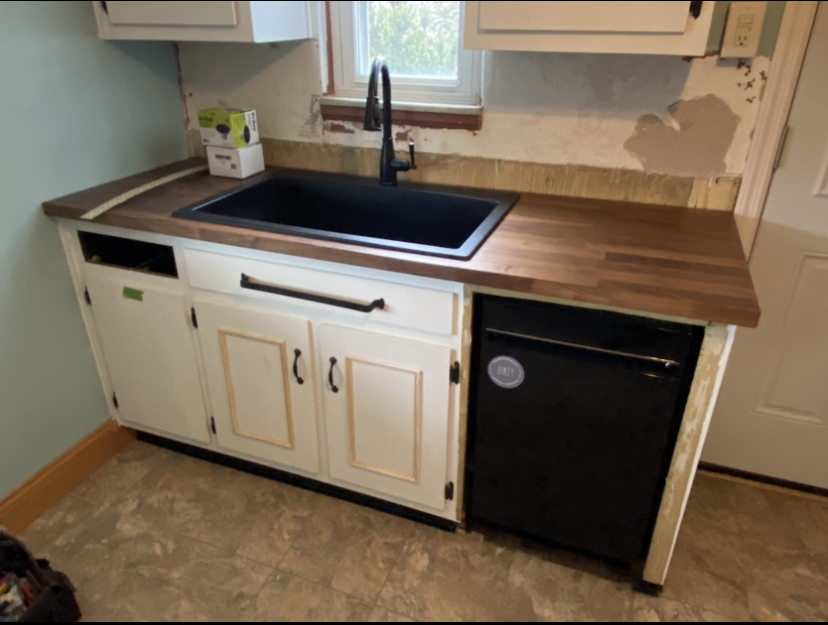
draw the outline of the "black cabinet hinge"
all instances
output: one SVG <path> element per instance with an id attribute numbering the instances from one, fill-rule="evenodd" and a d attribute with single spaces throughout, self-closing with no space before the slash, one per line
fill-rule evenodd
<path id="1" fill-rule="evenodd" d="M 197 329 L 199 328 L 198 319 L 196 311 L 194 307 L 192 308 L 191 309 L 191 318 L 193 327 Z"/>
<path id="2" fill-rule="evenodd" d="M 691 1 L 690 6 L 690 12 L 693 17 L 697 19 L 700 17 L 703 5 L 703 1 Z"/>
<path id="3" fill-rule="evenodd" d="M 217 429 L 215 420 L 212 416 L 210 420 L 212 434 L 216 435 L 217 433 Z"/>
<path id="4" fill-rule="evenodd" d="M 87 287 L 86 289 L 85 287 L 84 293 L 84 297 L 87 304 L 91 306 L 92 302 L 90 294 Z"/>
<path id="5" fill-rule="evenodd" d="M 460 384 L 460 362 L 455 362 L 452 366 L 450 370 L 450 382 L 454 384 Z"/>
<path id="6" fill-rule="evenodd" d="M 453 482 L 451 482 L 446 485 L 445 492 L 445 497 L 447 501 L 453 501 L 454 499 L 455 486 Z"/>
<path id="7" fill-rule="evenodd" d="M 113 404 L 116 409 L 119 409 L 119 403 L 117 397 L 118 396 L 114 393 L 113 392 L 112 400 Z"/>

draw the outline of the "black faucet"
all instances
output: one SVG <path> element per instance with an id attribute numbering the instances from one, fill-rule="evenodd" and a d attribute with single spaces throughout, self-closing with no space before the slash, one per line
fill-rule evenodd
<path id="1" fill-rule="evenodd" d="M 394 144 L 392 137 L 392 103 L 390 74 L 385 57 L 377 56 L 373 63 L 370 75 L 364 129 L 376 132 L 382 129 L 383 135 L 380 168 L 380 184 L 387 186 L 397 186 L 397 173 L 417 169 L 415 158 L 415 144 L 412 140 L 409 144 L 411 160 L 397 159 L 395 155 Z M 383 116 L 380 120 L 378 90 L 378 80 L 380 73 L 382 77 L 383 99 Z"/>

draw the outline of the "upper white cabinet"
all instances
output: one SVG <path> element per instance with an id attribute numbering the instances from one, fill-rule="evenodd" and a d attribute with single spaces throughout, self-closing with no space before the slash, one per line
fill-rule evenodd
<path id="1" fill-rule="evenodd" d="M 313 2 L 297 1 L 165 1 L 98 1 L 93 3 L 97 17 L 99 36 L 103 39 L 125 39 L 187 41 L 247 42 L 271 42 L 311 38 Z"/>
<path id="2" fill-rule="evenodd" d="M 663 2 L 625 2 L 513 1 L 465 1 L 465 30 L 464 45 L 466 49 L 598 53 L 649 54 L 700 56 L 705 54 L 716 2 L 667 1 Z"/>

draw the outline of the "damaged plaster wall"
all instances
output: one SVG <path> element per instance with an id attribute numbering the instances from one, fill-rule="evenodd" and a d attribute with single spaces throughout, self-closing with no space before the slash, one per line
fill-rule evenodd
<path id="1" fill-rule="evenodd" d="M 626 149 L 639 160 L 647 171 L 680 175 L 689 169 L 700 175 L 714 177 L 727 169 L 726 159 L 739 126 L 740 119 L 724 100 L 712 93 L 703 97 L 680 101 L 670 106 L 669 111 L 673 123 L 663 121 L 659 116 L 650 114 L 639 117 L 634 135 L 624 144 Z"/>
<path id="2" fill-rule="evenodd" d="M 422 152 L 548 164 L 630 169 L 684 176 L 711 177 L 742 174 L 759 108 L 761 91 L 769 72 L 770 60 L 762 56 L 748 63 L 721 60 L 716 56 L 687 60 L 677 57 L 653 56 L 521 53 L 487 53 L 483 128 L 477 132 L 395 127 L 401 139 L 411 136 Z M 263 138 L 377 148 L 378 138 L 355 124 L 322 121 L 319 102 L 322 91 L 316 40 L 274 45 L 181 43 L 180 52 L 183 88 L 192 131 L 197 129 L 197 110 L 218 105 L 257 108 Z"/>

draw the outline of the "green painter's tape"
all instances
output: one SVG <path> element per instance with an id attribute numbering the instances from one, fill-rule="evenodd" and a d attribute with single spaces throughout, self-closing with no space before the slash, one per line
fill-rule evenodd
<path id="1" fill-rule="evenodd" d="M 125 287 L 123 291 L 123 298 L 128 299 L 134 300 L 139 302 L 143 302 L 143 291 L 138 290 L 127 287 Z"/>

